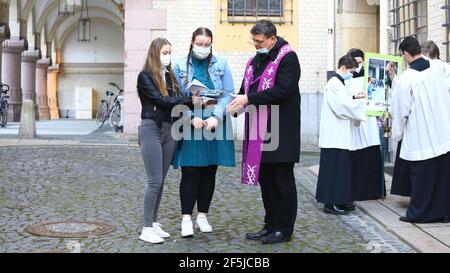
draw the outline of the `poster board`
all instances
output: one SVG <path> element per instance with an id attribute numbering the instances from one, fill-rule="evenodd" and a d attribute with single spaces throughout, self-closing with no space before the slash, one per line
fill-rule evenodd
<path id="1" fill-rule="evenodd" d="M 403 71 L 403 59 L 402 57 L 372 53 L 366 53 L 365 56 L 364 72 L 365 70 L 364 81 L 364 91 L 367 102 L 367 116 L 381 116 L 386 109 L 387 104 L 386 97 L 386 91 L 389 86 L 390 80 L 385 70 L 387 65 L 392 62 L 395 65 L 398 77 Z"/>

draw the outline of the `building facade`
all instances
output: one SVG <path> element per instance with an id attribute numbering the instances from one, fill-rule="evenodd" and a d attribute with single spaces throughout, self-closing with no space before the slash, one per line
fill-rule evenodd
<path id="1" fill-rule="evenodd" d="M 140 104 L 136 89 L 137 75 L 142 68 L 151 40 L 157 37 L 165 37 L 172 42 L 174 61 L 186 56 L 193 31 L 201 26 L 210 28 L 214 34 L 213 50 L 215 54 L 226 59 L 230 65 L 233 73 L 236 91 L 240 88 L 245 62 L 256 52 L 250 42 L 250 29 L 258 19 L 269 18 L 277 25 L 279 35 L 285 38 L 297 51 L 303 73 L 299 82 L 302 98 L 302 144 L 317 144 L 318 140 L 322 94 L 329 74 L 336 69 L 337 60 L 351 48 L 359 48 L 367 52 L 377 52 L 396 55 L 399 42 L 408 35 L 415 35 L 420 41 L 433 40 L 441 49 L 441 59 L 449 61 L 450 0 L 318 0 L 314 1 L 292 0 L 128 0 L 124 1 L 102 0 L 91 0 L 87 1 L 92 22 L 91 43 L 79 43 L 78 19 L 81 13 L 81 6 L 75 6 L 75 16 L 58 15 L 59 2 L 78 2 L 82 0 L 0 0 L 0 40 L 2 44 L 0 58 L 0 80 L 11 86 L 11 100 L 10 119 L 19 119 L 21 101 L 25 98 L 35 99 L 40 119 L 75 117 L 76 108 L 74 94 L 79 86 L 93 89 L 92 109 L 94 113 L 110 82 L 114 82 L 125 88 L 124 127 L 124 137 L 135 140 L 140 119 Z M 241 136 L 242 120 L 238 118 L 235 122 L 236 136 Z"/>

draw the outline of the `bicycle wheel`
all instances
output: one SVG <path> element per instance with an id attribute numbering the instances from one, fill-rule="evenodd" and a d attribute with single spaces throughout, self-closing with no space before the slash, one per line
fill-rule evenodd
<path id="1" fill-rule="evenodd" d="M 110 115 L 110 120 L 109 120 L 111 128 L 112 128 L 117 132 L 121 124 L 120 125 L 121 119 L 121 106 L 120 104 L 116 104 L 113 108 Z"/>
<path id="2" fill-rule="evenodd" d="M 0 107 L 0 126 L 3 128 L 5 128 L 7 124 L 8 110 L 8 103 L 7 101 L 3 101 Z"/>
<path id="3" fill-rule="evenodd" d="M 107 104 L 103 103 L 102 103 L 98 110 L 97 109 L 96 120 L 99 129 L 100 128 L 104 125 L 104 124 L 108 118 L 109 114 L 108 112 L 108 108 Z"/>

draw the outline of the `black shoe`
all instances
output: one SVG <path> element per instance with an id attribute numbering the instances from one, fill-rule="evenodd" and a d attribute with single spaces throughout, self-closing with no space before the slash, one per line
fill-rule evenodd
<path id="1" fill-rule="evenodd" d="M 345 204 L 343 205 L 339 205 L 338 207 L 346 211 L 354 211 L 356 209 L 355 205 L 351 204 Z"/>
<path id="2" fill-rule="evenodd" d="M 248 233 L 246 234 L 246 238 L 250 240 L 259 240 L 263 237 L 268 235 L 273 232 L 265 228 L 264 228 L 259 231 L 255 233 Z"/>
<path id="3" fill-rule="evenodd" d="M 261 238 L 262 243 L 267 244 L 276 244 L 281 243 L 288 242 L 292 240 L 292 236 L 290 235 L 286 235 L 279 231 L 277 231 L 272 233 L 271 233 Z"/>
<path id="4" fill-rule="evenodd" d="M 442 220 L 443 223 L 450 223 L 450 218 L 448 215 L 446 218 L 445 216 Z"/>
<path id="5" fill-rule="evenodd" d="M 414 222 L 410 220 L 406 217 L 403 216 L 399 218 L 400 221 L 408 223 L 412 223 Z"/>
<path id="6" fill-rule="evenodd" d="M 330 204 L 326 204 L 324 207 L 323 211 L 326 213 L 328 213 L 336 215 L 345 215 L 350 213 L 350 211 L 340 207 L 340 206 Z"/>

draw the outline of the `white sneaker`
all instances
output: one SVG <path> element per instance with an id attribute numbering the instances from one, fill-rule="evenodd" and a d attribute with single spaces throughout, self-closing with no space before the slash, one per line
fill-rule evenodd
<path id="1" fill-rule="evenodd" d="M 182 220 L 181 227 L 181 233 L 182 237 L 190 237 L 194 235 L 193 225 L 192 220 L 188 219 L 190 220 Z"/>
<path id="2" fill-rule="evenodd" d="M 153 223 L 153 228 L 156 234 L 162 238 L 169 238 L 171 235 L 163 230 L 162 229 L 160 224 L 158 223 Z"/>
<path id="3" fill-rule="evenodd" d="M 159 244 L 164 242 L 164 239 L 157 235 L 157 234 L 153 227 L 144 227 L 140 236 L 139 239 L 146 242 L 154 244 Z"/>
<path id="4" fill-rule="evenodd" d="M 196 225 L 199 230 L 204 233 L 209 233 L 213 231 L 211 226 L 208 222 L 206 215 L 200 214 L 199 216 L 198 214 L 196 221 Z"/>

